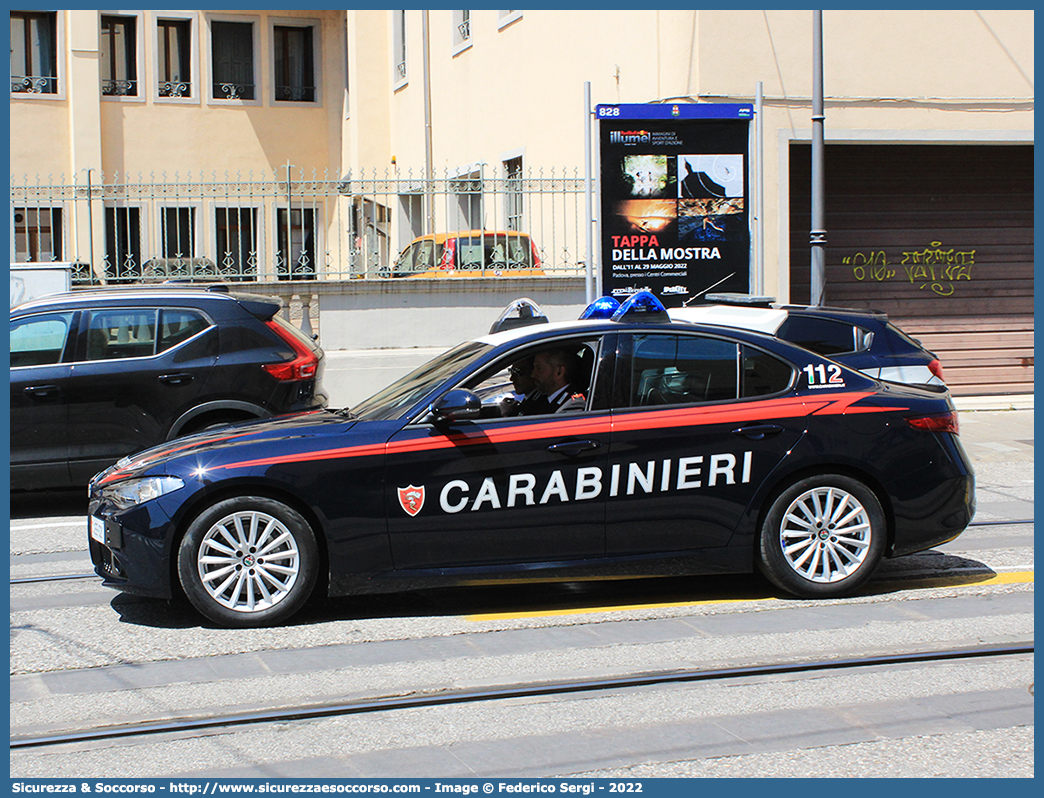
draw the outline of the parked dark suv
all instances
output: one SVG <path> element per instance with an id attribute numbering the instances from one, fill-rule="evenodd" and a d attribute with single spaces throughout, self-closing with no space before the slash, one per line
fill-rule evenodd
<path id="1" fill-rule="evenodd" d="M 86 485 L 90 477 L 126 455 L 183 435 L 233 422 L 325 407 L 328 399 L 321 386 L 324 354 L 316 343 L 277 315 L 282 304 L 275 298 L 228 291 L 227 286 L 215 285 L 207 289 L 178 287 L 112 288 L 53 295 L 12 308 L 10 334 L 11 356 L 11 488 L 28 489 Z"/>

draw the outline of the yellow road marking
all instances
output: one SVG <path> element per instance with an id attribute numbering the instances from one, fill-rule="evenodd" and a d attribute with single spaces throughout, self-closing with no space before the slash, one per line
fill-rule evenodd
<path id="1" fill-rule="evenodd" d="M 775 600 L 775 596 L 700 600 L 696 601 L 604 606 L 518 612 L 477 614 L 465 616 L 466 620 L 475 622 L 615 612 L 625 612 L 639 610 L 666 609 L 746 602 L 759 602 Z M 987 578 L 978 579 L 961 576 L 941 577 L 919 581 L 890 582 L 870 586 L 873 592 L 902 589 L 921 589 L 951 586 L 974 586 L 1034 583 L 1034 571 L 1000 573 Z"/>

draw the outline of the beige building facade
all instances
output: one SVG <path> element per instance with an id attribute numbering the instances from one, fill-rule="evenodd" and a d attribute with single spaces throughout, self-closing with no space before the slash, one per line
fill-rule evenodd
<path id="1" fill-rule="evenodd" d="M 104 261 L 111 276 L 132 257 L 140 270 L 145 260 L 180 254 L 187 258 L 220 260 L 218 249 L 243 254 L 226 239 L 248 237 L 255 252 L 254 277 L 263 279 L 279 245 L 280 206 L 264 190 L 298 172 L 337 178 L 345 103 L 345 13 L 341 11 L 23 11 L 13 10 L 10 119 L 12 184 L 48 187 L 12 203 L 12 261 L 54 260 L 89 262 L 100 277 Z M 300 237 L 295 226 L 285 220 L 290 240 Z M 91 193 L 92 203 L 71 201 Z"/>
<path id="2" fill-rule="evenodd" d="M 584 83 L 590 81 L 592 103 L 701 102 L 754 102 L 759 82 L 763 91 L 765 290 L 782 298 L 789 297 L 790 243 L 790 146 L 811 141 L 812 11 L 579 10 L 469 11 L 347 12 L 351 63 L 345 163 L 358 168 L 392 163 L 424 168 L 427 129 L 433 170 L 466 175 L 481 165 L 503 171 L 510 160 L 522 157 L 524 170 L 584 165 Z M 1033 13 L 1029 11 L 861 11 L 825 11 L 823 24 L 827 139 L 829 143 L 1026 145 L 1033 143 Z M 466 13 L 467 39 L 459 33 Z"/>
<path id="3" fill-rule="evenodd" d="M 587 253 L 584 195 L 589 83 L 591 103 L 753 103 L 762 98 L 750 141 L 750 173 L 760 166 L 763 211 L 754 223 L 751 287 L 785 300 L 808 301 L 808 198 L 813 52 L 811 11 L 771 10 L 344 10 L 12 12 L 11 170 L 13 183 L 73 184 L 139 175 L 152 189 L 95 189 L 89 215 L 82 202 L 27 193 L 12 198 L 12 260 L 85 260 L 97 274 L 116 275 L 117 263 L 184 256 L 188 226 L 192 257 L 230 266 L 240 280 L 307 279 L 323 284 L 376 276 L 417 234 L 471 228 L 525 230 L 541 245 L 549 277 L 577 278 L 598 253 Z M 1023 343 L 1032 317 L 1032 188 L 1034 17 L 1032 10 L 828 10 L 823 13 L 827 162 L 827 303 L 881 307 L 944 348 L 981 350 L 980 342 L 947 339 L 975 318 L 995 317 Z M 1025 383 L 1033 355 L 1012 338 L 1005 346 L 1024 354 L 990 376 L 1005 387 Z M 136 223 L 143 239 L 132 254 L 122 240 Z M 155 185 L 175 183 L 173 203 Z"/>

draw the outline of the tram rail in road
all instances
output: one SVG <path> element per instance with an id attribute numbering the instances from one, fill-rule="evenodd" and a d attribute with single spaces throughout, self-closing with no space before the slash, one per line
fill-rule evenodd
<path id="1" fill-rule="evenodd" d="M 16 750 L 162 734 L 269 723 L 283 723 L 414 708 L 618 690 L 668 684 L 715 681 L 865 668 L 1025 655 L 1034 653 L 1034 643 L 1029 641 L 999 645 L 982 645 L 951 649 L 829 659 L 821 659 L 714 669 L 690 669 L 628 674 L 616 677 L 512 684 L 488 689 L 447 690 L 427 695 L 398 696 L 241 713 L 232 713 L 205 718 L 173 719 L 156 722 L 109 726 L 95 729 L 11 738 L 10 749 Z"/>

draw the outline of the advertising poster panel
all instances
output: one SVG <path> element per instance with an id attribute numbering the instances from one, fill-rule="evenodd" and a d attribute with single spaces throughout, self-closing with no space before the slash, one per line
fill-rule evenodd
<path id="1" fill-rule="evenodd" d="M 748 164 L 749 124 L 754 112 L 751 104 L 665 103 L 602 105 L 596 107 L 600 138 L 602 294 L 622 300 L 641 290 L 651 290 L 668 308 L 699 300 L 706 292 L 748 292 L 750 288 L 750 248 Z"/>

